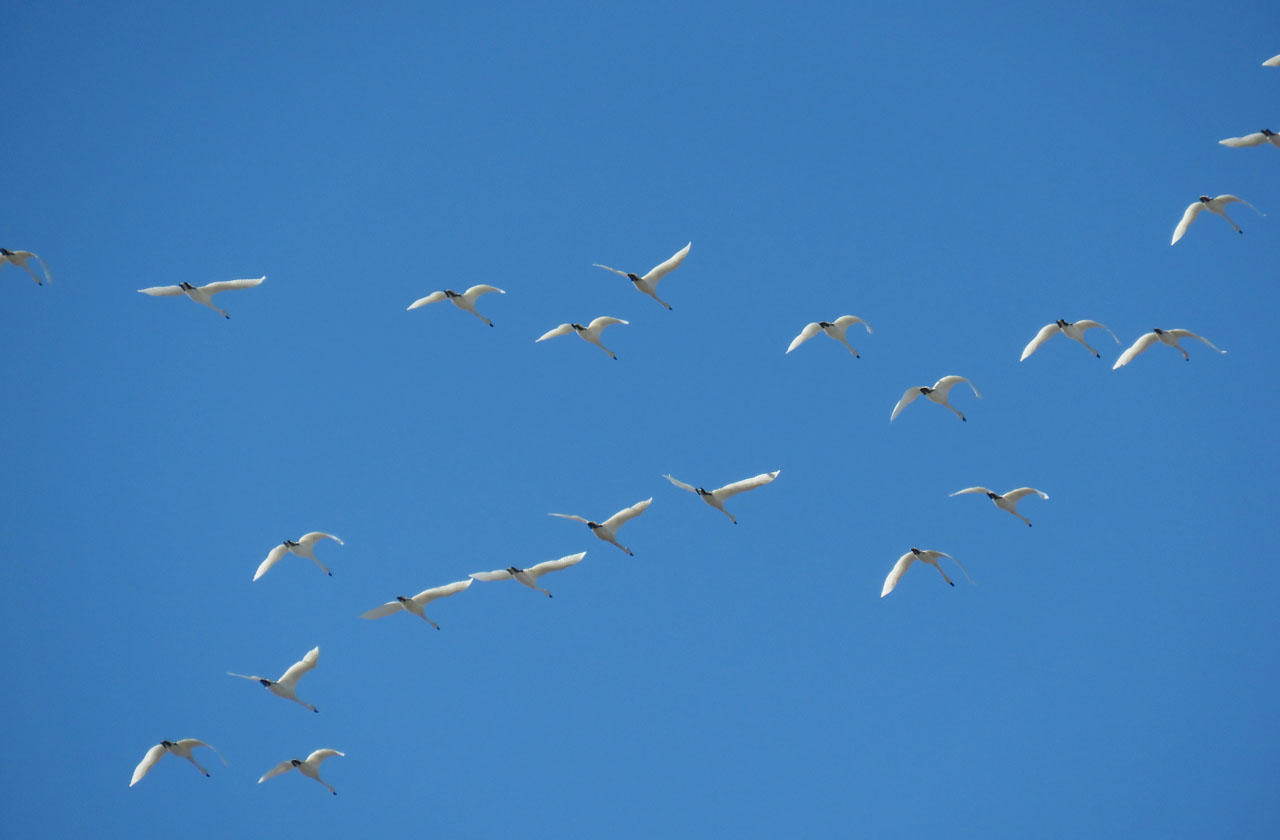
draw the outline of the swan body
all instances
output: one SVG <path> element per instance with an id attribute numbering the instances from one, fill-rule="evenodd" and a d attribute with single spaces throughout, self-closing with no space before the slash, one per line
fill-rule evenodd
<path id="1" fill-rule="evenodd" d="M 602 268 L 627 278 L 631 281 L 636 289 L 652 297 L 670 311 L 671 305 L 659 298 L 656 293 L 657 285 L 666 275 L 679 266 L 688 254 L 691 248 L 691 242 L 671 257 L 655 266 L 643 276 L 639 276 L 633 273 L 623 271 L 597 263 L 592 266 Z"/>
<path id="2" fill-rule="evenodd" d="M 480 284 L 471 287 L 461 294 L 448 289 L 434 292 L 413 302 L 406 311 L 414 309 L 447 299 L 460 309 L 469 312 L 492 327 L 493 323 L 487 318 L 479 314 L 474 307 L 476 299 L 482 295 L 492 292 L 505 294 L 504 290 L 489 285 Z"/>
<path id="3" fill-rule="evenodd" d="M 628 521 L 644 512 L 652 502 L 650 498 L 619 511 L 601 523 L 594 522 L 579 516 L 553 513 L 547 515 L 573 520 L 585 523 L 596 537 L 607 542 L 611 543 L 629 555 L 635 556 L 629 548 L 618 543 L 616 538 L 617 530 Z"/>
<path id="4" fill-rule="evenodd" d="M 492 581 L 514 579 L 526 586 L 541 592 L 550 598 L 553 594 L 537 585 L 538 578 L 545 574 L 563 569 L 580 562 L 585 557 L 586 551 L 555 560 L 545 561 L 527 569 L 521 569 L 514 566 L 489 572 L 472 573 L 469 577 L 482 581 Z"/>
<path id="5" fill-rule="evenodd" d="M 613 352 L 603 345 L 600 339 L 602 331 L 607 327 L 614 324 L 628 324 L 628 321 L 608 316 L 602 316 L 594 319 L 586 326 L 576 323 L 565 323 L 547 332 L 537 339 L 535 343 L 551 338 L 576 332 L 579 337 L 599 347 L 616 360 L 617 356 Z"/>
<path id="6" fill-rule="evenodd" d="M 283 557 L 289 553 L 312 560 L 318 567 L 328 575 L 332 577 L 332 572 L 315 557 L 313 549 L 314 544 L 321 539 L 332 539 L 340 545 L 344 544 L 342 540 L 335 536 L 321 532 L 311 532 L 304 535 L 297 540 L 286 540 L 272 549 L 256 570 L 253 580 L 258 580 Z"/>
<path id="7" fill-rule="evenodd" d="M 982 493 L 988 496 L 996 506 L 1019 518 L 1029 526 L 1033 525 L 1027 518 L 1019 513 L 1016 508 L 1017 502 L 1024 497 L 1031 494 L 1035 494 L 1045 500 L 1049 499 L 1048 494 L 1036 489 L 1028 487 L 1017 488 L 1002 495 L 994 492 L 985 487 L 975 486 L 948 495 L 953 496 L 964 494 Z"/>
<path id="8" fill-rule="evenodd" d="M 863 324 L 868 334 L 873 332 L 871 326 L 861 318 L 851 315 L 844 315 L 831 322 L 822 321 L 809 323 L 803 329 L 791 342 L 786 352 L 788 354 L 802 344 L 821 332 L 845 345 L 856 358 L 860 358 L 856 349 L 850 345 L 846 338 L 847 329 L 854 324 L 859 323 Z"/>
<path id="9" fill-rule="evenodd" d="M 223 291 L 244 289 L 258 286 L 265 280 L 265 276 L 255 279 L 243 279 L 215 282 L 199 286 L 184 282 L 178 285 L 151 287 L 138 290 L 139 293 L 155 296 L 168 296 L 185 295 L 195 302 L 203 304 L 229 319 L 229 314 L 212 303 L 212 296 Z"/>
<path id="10" fill-rule="evenodd" d="M 934 566 L 951 586 L 956 585 L 941 568 L 939 558 L 945 557 L 958 564 L 971 584 L 972 579 L 959 561 L 949 555 L 942 552 L 931 550 L 922 550 L 913 547 L 906 553 L 900 557 L 888 575 L 882 589 L 881 598 L 885 597 L 895 588 L 902 576 L 915 560 L 919 560 Z"/>
<path id="11" fill-rule="evenodd" d="M 0 267 L 7 263 L 15 265 L 27 271 L 38 285 L 43 285 L 45 280 L 51 284 L 53 280 L 46 264 L 39 256 L 31 252 L 22 250 L 12 251 L 6 248 L 0 248 Z M 27 264 L 29 259 L 35 259 L 39 264 L 44 275 L 44 281 Z"/>
<path id="12" fill-rule="evenodd" d="M 1098 351 L 1084 340 L 1084 332 L 1089 329 L 1102 328 L 1111 334 L 1116 343 L 1120 343 L 1117 335 L 1104 324 L 1090 320 L 1082 320 L 1073 323 L 1060 319 L 1055 322 L 1042 327 L 1035 337 L 1027 344 L 1022 353 L 1020 361 L 1024 360 L 1034 353 L 1042 344 L 1057 334 L 1061 333 L 1084 346 L 1097 357 L 1100 358 Z"/>
<path id="13" fill-rule="evenodd" d="M 163 740 L 158 744 L 149 749 L 135 769 L 130 784 L 130 788 L 139 782 L 161 758 L 170 753 L 186 759 L 207 777 L 211 774 L 194 759 L 192 751 L 196 747 L 204 747 L 214 751 L 221 758 L 216 749 L 204 742 L 196 739 L 184 739 L 174 742 Z M 223 760 L 224 766 L 227 761 Z"/>
<path id="14" fill-rule="evenodd" d="M 948 401 L 949 392 L 954 385 L 960 382 L 968 383 L 976 397 L 983 398 L 981 394 L 975 385 L 964 377 L 956 375 L 948 375 L 938 380 L 932 387 L 920 386 L 909 388 L 895 406 L 890 419 L 891 423 L 900 414 L 902 410 L 921 395 L 928 397 L 931 401 L 944 406 L 959 416 L 962 421 L 966 420 L 964 414 L 950 405 Z"/>
<path id="15" fill-rule="evenodd" d="M 1176 348 L 1189 362 L 1190 356 L 1178 341 L 1182 338 L 1193 338 L 1201 341 L 1221 354 L 1228 352 L 1218 348 L 1208 340 L 1188 330 L 1183 329 L 1165 330 L 1156 327 L 1152 332 L 1142 335 L 1135 343 L 1125 350 L 1113 366 L 1113 370 L 1129 364 L 1136 357 L 1158 342 Z"/>
<path id="16" fill-rule="evenodd" d="M 1203 210 L 1207 209 L 1211 212 L 1222 217 L 1240 234 L 1244 231 L 1226 214 L 1225 207 L 1229 204 L 1235 202 L 1242 203 L 1262 215 L 1252 204 L 1236 196 L 1224 194 L 1214 198 L 1204 195 L 1188 206 L 1175 230 L 1170 245 L 1176 244 L 1185 234 L 1191 224 Z"/>
<path id="17" fill-rule="evenodd" d="M 1228 138 L 1218 141 L 1222 145 L 1234 148 L 1253 147 L 1269 143 L 1280 148 L 1280 134 L 1265 128 L 1258 132 L 1239 137 Z"/>
<path id="18" fill-rule="evenodd" d="M 393 600 L 363 613 L 360 617 L 366 619 L 378 619 L 403 610 L 418 616 L 439 631 L 440 626 L 424 614 L 425 606 L 432 601 L 455 594 L 469 587 L 475 581 L 469 579 L 425 590 L 412 597 L 398 596 Z"/>
<path id="19" fill-rule="evenodd" d="M 257 681 L 275 695 L 282 698 L 290 700 L 318 714 L 318 709 L 312 705 L 300 699 L 296 694 L 296 687 L 300 678 L 316 666 L 319 654 L 318 646 L 309 651 L 303 659 L 293 665 L 277 680 L 272 680 L 258 676 L 253 676 L 227 672 L 231 676 Z"/>
<path id="20" fill-rule="evenodd" d="M 711 491 L 685 483 L 668 474 L 663 476 L 674 485 L 680 488 L 696 494 L 709 505 L 725 514 L 736 525 L 738 520 L 724 507 L 724 501 L 729 498 L 740 493 L 760 487 L 771 482 L 780 474 L 780 470 L 758 475 L 754 477 L 734 482 Z"/>
<path id="21" fill-rule="evenodd" d="M 321 763 L 330 756 L 345 756 L 342 752 L 332 749 L 320 749 L 311 753 L 305 760 L 293 759 L 282 762 L 266 772 L 257 782 L 260 784 L 271 778 L 294 769 L 325 786 L 333 795 L 337 795 L 337 791 L 320 777 L 319 770 Z"/>

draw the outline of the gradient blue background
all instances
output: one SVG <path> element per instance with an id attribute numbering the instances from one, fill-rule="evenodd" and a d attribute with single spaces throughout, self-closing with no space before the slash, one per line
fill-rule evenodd
<path id="1" fill-rule="evenodd" d="M 11 3 L 6 12 L 3 242 L 46 258 L 56 282 L 42 289 L 11 265 L 0 271 L 3 538 L 0 833 L 14 837 L 419 833 L 435 837 L 1274 837 L 1280 832 L 1276 655 L 1276 393 L 1272 383 L 1280 226 L 1280 149 L 1224 149 L 1217 140 L 1279 125 L 1280 70 L 1258 66 L 1280 50 L 1275 3 L 873 4 L 416 5 L 79 3 Z M 364 609 L 481 571 L 585 551 L 582 564 L 544 579 L 552 601 L 513 583 L 479 584 L 429 610 L 442 632 L 406 615 L 364 623 Z M 1055 318 L 1102 320 L 1128 343 L 1155 326 L 1196 330 L 1230 353 L 1187 342 L 1191 362 L 1160 346 L 1113 373 L 1120 347 L 1094 332 L 1103 361 L 1059 336 L 1020 365 L 1023 344 Z M 980 584 L 946 587 L 933 569 L 914 567 L 888 599 L 877 597 L 894 560 L 912 545 L 955 554 Z M 262 287 L 218 296 L 231 321 L 187 300 L 141 297 L 139 287 L 268 275 Z M 323 710 L 316 716 L 224 672 L 278 674 L 315 644 L 323 653 L 298 692 Z M 739 526 L 661 479 L 664 472 L 709 488 L 778 468 L 777 482 L 731 501 Z M 212 780 L 170 756 L 130 790 L 132 766 L 161 738 L 212 742 L 232 764 L 204 755 Z M 317 547 L 334 578 L 291 556 L 255 584 L 251 574 L 273 544 L 313 529 L 346 539 Z M 858 361 L 824 336 L 783 355 L 804 323 L 849 313 L 870 321 Z M 1231 209 L 1245 236 L 1206 213 L 1174 249 L 1168 237 L 1198 194 L 1239 194 L 1271 216 Z M 985 393 L 953 392 L 969 423 L 924 400 L 887 422 L 901 391 L 956 372 Z M 592 262 L 644 271 L 692 240 L 692 254 L 660 287 L 671 313 Z M 621 532 L 632 559 L 549 511 L 601 518 L 652 495 L 653 506 Z M 323 766 L 339 797 L 295 774 L 254 785 L 274 763 L 325 746 L 346 752 Z M 414 298 L 481 282 L 508 290 L 480 300 L 495 329 L 444 303 L 406 313 Z M 630 320 L 605 334 L 618 362 L 570 336 L 534 345 L 545 329 L 606 314 Z M 1031 529 L 979 497 L 946 497 L 969 485 L 1040 487 L 1053 498 L 1022 501 Z"/>

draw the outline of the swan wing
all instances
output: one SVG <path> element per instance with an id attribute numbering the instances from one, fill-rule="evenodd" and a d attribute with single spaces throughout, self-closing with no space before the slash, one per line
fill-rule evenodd
<path id="1" fill-rule="evenodd" d="M 799 346 L 813 337 L 821 331 L 821 325 L 817 322 L 811 322 L 805 326 L 802 330 L 792 341 L 788 347 L 786 353 L 790 353 Z"/>
<path id="2" fill-rule="evenodd" d="M 252 279 L 240 279 L 225 281 L 219 281 L 203 285 L 200 289 L 210 295 L 229 290 L 236 290 L 249 288 L 258 286 L 265 280 L 265 276 Z"/>
<path id="3" fill-rule="evenodd" d="M 407 311 L 438 302 L 443 300 L 447 297 L 443 291 L 436 291 L 424 297 L 417 299 L 407 307 Z"/>
<path id="4" fill-rule="evenodd" d="M 721 501 L 743 492 L 757 488 L 771 482 L 780 474 L 780 470 L 759 475 L 732 483 L 716 489 L 711 493 L 714 497 Z"/>
<path id="5" fill-rule="evenodd" d="M 293 687 L 302 676 L 314 668 L 318 662 L 319 650 L 318 646 L 310 650 L 301 660 L 290 667 L 277 682 L 281 685 L 287 687 Z"/>
<path id="6" fill-rule="evenodd" d="M 655 286 L 670 272 L 680 265 L 691 249 L 691 241 L 671 257 L 655 266 L 641 278 Z"/>
<path id="7" fill-rule="evenodd" d="M 623 524 L 644 512 L 651 504 L 653 498 L 650 498 L 623 509 L 613 515 L 602 523 L 603 526 L 616 533 L 617 529 Z"/>
<path id="8" fill-rule="evenodd" d="M 1172 236 L 1171 245 L 1176 244 L 1184 235 L 1190 225 L 1204 208 L 1204 203 L 1197 201 L 1188 206 L 1176 228 Z"/>
<path id="9" fill-rule="evenodd" d="M 164 744 L 158 744 L 149 749 L 135 769 L 131 778 L 130 787 L 134 785 L 144 777 L 158 761 L 162 758 L 166 751 Z"/>
<path id="10" fill-rule="evenodd" d="M 450 596 L 468 588 L 475 581 L 468 579 L 424 590 L 413 597 L 412 601 L 421 606 L 440 598 Z"/>
<path id="11" fill-rule="evenodd" d="M 882 589 L 881 598 L 885 597 L 895 588 L 902 576 L 914 561 L 917 558 L 913 552 L 907 552 L 899 558 L 886 578 Z"/>
<path id="12" fill-rule="evenodd" d="M 1126 365 L 1158 341 L 1157 333 L 1149 332 L 1140 337 L 1135 343 L 1125 350 L 1113 366 L 1113 370 Z"/>

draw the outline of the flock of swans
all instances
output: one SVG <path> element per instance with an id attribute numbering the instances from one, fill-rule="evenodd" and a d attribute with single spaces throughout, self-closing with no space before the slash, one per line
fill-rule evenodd
<path id="1" fill-rule="evenodd" d="M 543 576 L 581 563 L 586 551 L 522 568 L 516 567 L 472 573 L 467 579 L 429 588 L 411 596 L 400 595 L 359 615 L 371 621 L 407 611 L 438 630 L 441 626 L 425 614 L 429 603 L 461 593 L 477 581 L 514 580 L 550 598 L 552 593 L 538 584 Z M 213 296 L 223 292 L 253 288 L 265 282 L 265 277 L 214 282 L 199 286 L 186 282 L 137 290 L 148 296 L 185 296 L 229 319 L 229 313 L 213 304 Z M 257 682 L 271 693 L 318 714 L 319 708 L 297 696 L 298 682 L 319 663 L 320 648 L 315 646 L 277 679 L 227 672 L 231 676 Z M 781 473 L 774 470 L 708 490 L 664 474 L 671 485 L 695 494 L 737 525 L 738 521 L 724 503 L 738 494 L 768 485 Z M 1057 334 L 1063 334 L 1100 359 L 1102 354 L 1084 338 L 1087 330 L 1104 330 L 1120 345 L 1120 338 L 1107 325 L 1091 320 L 1068 321 L 1059 319 L 1042 327 L 1023 349 L 1019 361 L 1025 361 Z M 550 513 L 556 517 L 584 523 L 595 537 L 634 557 L 634 552 L 617 540 L 620 528 L 649 509 L 653 497 L 632 504 L 600 522 L 574 514 Z M 978 399 L 983 397 L 976 385 L 961 375 L 946 375 L 932 385 L 909 387 L 891 410 L 890 422 L 922 395 L 953 412 L 964 422 L 967 417 L 948 401 L 955 384 L 966 383 Z M 343 544 L 341 538 L 317 530 L 273 547 L 257 568 L 252 579 L 257 581 L 289 553 L 310 560 L 327 575 L 333 574 L 315 555 L 315 545 L 323 539 Z M 1227 352 L 1187 329 L 1155 329 L 1142 335 L 1120 355 L 1111 369 L 1123 368 L 1155 344 L 1166 344 L 1191 359 L 1179 339 L 1195 338 L 1221 354 Z M 595 266 L 627 278 L 635 288 L 671 311 L 672 305 L 657 295 L 658 284 L 685 261 L 691 250 L 691 242 L 641 276 L 595 262 Z M 192 754 L 198 746 L 218 751 L 203 741 L 188 738 L 176 741 L 163 740 L 149 749 L 134 770 L 129 786 L 137 785 L 167 753 L 185 759 L 206 776 L 210 775 Z M 833 320 L 807 323 L 786 349 L 787 355 L 821 332 L 844 345 L 855 358 L 862 358 L 847 337 L 848 328 L 860 324 L 872 335 L 872 327 L 859 316 L 844 315 Z M 408 311 L 446 300 L 493 328 L 493 322 L 475 309 L 478 299 L 489 293 L 506 294 L 502 289 L 480 283 L 460 293 L 448 289 L 430 293 L 408 305 Z M 897 559 L 883 583 L 881 598 L 891 593 L 916 560 L 936 567 L 946 583 L 955 586 L 940 564 L 942 557 L 955 562 L 972 583 L 962 563 L 942 551 L 912 548 Z M 1238 232 L 1244 232 L 1226 213 L 1225 206 L 1239 202 L 1257 211 L 1250 203 L 1232 195 L 1203 196 L 1188 206 L 1174 232 L 1171 244 L 1177 244 L 1204 209 L 1222 217 Z M 605 327 L 630 322 L 611 316 L 598 316 L 585 325 L 575 322 L 563 323 L 535 338 L 535 343 L 572 333 L 600 348 L 616 361 L 617 355 L 600 341 Z M 282 761 L 260 776 L 259 784 L 295 768 L 336 795 L 337 791 L 319 775 L 321 763 L 344 753 L 327 748 L 314 750 L 307 758 Z M 1031 526 L 1031 521 L 1017 510 L 1018 502 L 1031 494 L 1048 501 L 1048 494 L 1033 487 L 1020 487 L 1001 494 L 979 485 L 956 491 L 950 495 L 984 494 L 999 508 Z M 26 271 L 39 285 L 53 280 L 45 261 L 31 251 L 0 249 L 0 268 L 10 263 Z M 1257 133 L 1218 141 L 1231 149 L 1280 144 L 1280 135 L 1266 128 Z M 1263 63 L 1268 67 L 1280 67 L 1280 55 Z M 32 260 L 42 269 L 38 275 L 29 264 Z"/>

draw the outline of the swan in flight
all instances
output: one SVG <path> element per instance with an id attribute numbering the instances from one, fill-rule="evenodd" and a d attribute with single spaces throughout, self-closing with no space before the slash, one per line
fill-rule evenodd
<path id="1" fill-rule="evenodd" d="M 1227 138 L 1218 142 L 1223 145 L 1234 148 L 1247 147 L 1253 147 L 1269 143 L 1280 148 L 1280 134 L 1264 128 L 1259 132 L 1246 135 L 1242 137 Z"/>
<path id="2" fill-rule="evenodd" d="M 46 280 L 51 284 L 53 280 L 46 264 L 39 256 L 31 252 L 22 250 L 14 251 L 0 247 L 0 267 L 7 263 L 20 267 L 27 271 L 39 286 L 44 284 L 41 278 L 27 265 L 27 261 L 34 258 L 39 264 Z"/>
<path id="3" fill-rule="evenodd" d="M 603 330 L 607 327 L 614 324 L 628 324 L 628 321 L 608 316 L 602 316 L 594 319 L 585 327 L 578 323 L 565 323 L 547 332 L 537 339 L 535 343 L 551 338 L 575 332 L 583 339 L 598 346 L 616 360 L 618 356 L 601 343 L 600 337 Z"/>
<path id="4" fill-rule="evenodd" d="M 975 583 L 960 562 L 953 557 L 942 552 L 931 550 L 922 550 L 913 547 L 898 559 L 885 581 L 881 594 L 882 598 L 888 595 L 896 586 L 902 576 L 914 561 L 919 560 L 934 566 L 951 586 L 956 585 L 942 570 L 939 562 L 939 558 L 945 557 L 954 561 L 962 570 L 970 583 Z"/>
<path id="5" fill-rule="evenodd" d="M 504 290 L 489 285 L 480 284 L 471 287 L 461 294 L 448 289 L 434 292 L 413 302 L 407 309 L 407 311 L 447 299 L 460 309 L 469 312 L 492 327 L 493 323 L 487 318 L 481 315 L 475 310 L 474 305 L 477 298 L 487 293 L 494 292 L 505 294 Z"/>
<path id="6" fill-rule="evenodd" d="M 680 265 L 691 249 L 691 242 L 668 259 L 654 267 L 644 275 L 640 276 L 597 263 L 592 266 L 602 268 L 627 278 L 632 281 L 636 289 L 652 297 L 666 308 L 672 310 L 671 305 L 659 298 L 656 293 L 657 284 L 669 273 Z"/>
<path id="7" fill-rule="evenodd" d="M 938 380 L 932 387 L 920 386 L 909 388 L 895 406 L 890 419 L 892 423 L 906 406 L 910 404 L 922 394 L 928 397 L 931 401 L 944 406 L 958 415 L 962 421 L 966 420 L 965 415 L 950 405 L 948 401 L 948 393 L 954 385 L 960 382 L 968 383 L 976 396 L 982 399 L 982 395 L 974 384 L 962 376 L 954 375 L 948 375 Z"/>
<path id="8" fill-rule="evenodd" d="M 1099 359 L 1101 354 L 1085 341 L 1083 335 L 1086 330 L 1094 328 L 1102 328 L 1112 335 L 1118 345 L 1120 341 L 1113 331 L 1105 325 L 1091 320 L 1082 320 L 1073 323 L 1060 319 L 1055 322 L 1042 327 L 1034 338 L 1027 344 L 1022 353 L 1020 361 L 1024 360 L 1034 353 L 1042 344 L 1057 334 L 1061 333 L 1083 345 Z"/>
<path id="9" fill-rule="evenodd" d="M 985 487 L 975 486 L 948 495 L 952 497 L 963 494 L 982 493 L 988 496 L 997 507 L 1010 513 L 1025 522 L 1029 526 L 1033 525 L 1026 517 L 1018 513 L 1016 507 L 1018 501 L 1027 495 L 1036 494 L 1045 500 L 1049 499 L 1048 494 L 1036 489 L 1028 487 L 1017 488 L 1002 495 L 994 492 Z"/>
<path id="10" fill-rule="evenodd" d="M 130 784 L 130 788 L 138 783 L 164 755 L 171 753 L 188 760 L 207 777 L 211 774 L 194 759 L 192 752 L 194 747 L 203 747 L 213 750 L 226 765 L 226 761 L 215 748 L 205 742 L 195 739 L 184 739 L 175 742 L 163 740 L 158 744 L 149 749 L 135 769 Z"/>
<path id="11" fill-rule="evenodd" d="M 1224 209 L 1229 203 L 1237 202 L 1245 204 L 1260 215 L 1264 215 L 1248 202 L 1235 196 L 1224 194 L 1214 198 L 1204 195 L 1188 206 L 1175 230 L 1170 245 L 1176 244 L 1184 235 L 1191 224 L 1205 208 L 1222 217 L 1239 233 L 1244 232 L 1227 214 Z"/>
<path id="12" fill-rule="evenodd" d="M 366 619 L 378 619 L 403 610 L 418 616 L 439 631 L 440 626 L 425 615 L 424 609 L 427 604 L 434 600 L 452 595 L 469 587 L 474 581 L 469 579 L 425 590 L 412 597 L 396 596 L 396 600 L 391 601 L 367 611 L 359 617 Z"/>
<path id="13" fill-rule="evenodd" d="M 552 598 L 552 593 L 536 585 L 538 578 L 547 573 L 557 571 L 578 563 L 585 557 L 586 551 L 555 560 L 545 561 L 527 569 L 521 569 L 514 566 L 499 570 L 470 574 L 471 578 L 482 581 L 493 581 L 513 579 Z"/>
<path id="14" fill-rule="evenodd" d="M 1185 359 L 1189 361 L 1189 355 L 1179 342 L 1180 338 L 1194 338 L 1203 342 L 1221 354 L 1225 354 L 1227 351 L 1219 349 L 1210 341 L 1188 330 L 1183 329 L 1165 330 L 1156 328 L 1151 332 L 1142 335 L 1133 345 L 1126 349 L 1113 366 L 1113 370 L 1126 365 L 1158 341 L 1175 348 L 1181 352 Z"/>
<path id="15" fill-rule="evenodd" d="M 318 646 L 308 652 L 301 661 L 294 664 L 276 681 L 258 676 L 245 675 L 231 672 L 226 672 L 232 676 L 257 681 L 272 693 L 279 697 L 290 700 L 318 714 L 318 709 L 310 704 L 298 698 L 295 692 L 297 683 L 301 677 L 314 668 L 317 663 L 319 654 Z"/>
<path id="16" fill-rule="evenodd" d="M 869 335 L 873 332 L 871 326 L 861 318 L 851 315 L 844 315 L 831 322 L 822 321 L 809 323 L 804 328 L 791 342 L 786 352 L 788 354 L 821 331 L 831 338 L 844 344 L 856 358 L 860 358 L 857 350 L 850 345 L 846 338 L 846 330 L 855 323 L 862 323 Z"/>
<path id="17" fill-rule="evenodd" d="M 138 292 L 152 296 L 174 296 L 184 294 L 194 301 L 205 305 L 229 319 L 229 314 L 212 303 L 212 296 L 223 291 L 244 289 L 258 286 L 265 280 L 264 276 L 256 279 L 242 279 L 227 281 L 220 281 L 198 286 L 185 282 L 178 285 L 151 287 L 138 290 Z"/>
<path id="18" fill-rule="evenodd" d="M 780 470 L 758 475 L 754 477 L 738 481 L 710 491 L 688 484 L 676 479 L 670 475 L 663 475 L 666 479 L 676 486 L 700 496 L 704 502 L 720 511 L 730 518 L 733 523 L 737 524 L 736 518 L 724 508 L 723 501 L 739 493 L 757 488 L 770 483 L 780 474 Z"/>
<path id="19" fill-rule="evenodd" d="M 626 522 L 644 512 L 652 502 L 650 498 L 619 511 L 602 523 L 598 523 L 579 516 L 556 513 L 547 514 L 551 516 L 573 520 L 585 523 L 597 538 L 611 543 L 629 555 L 634 556 L 631 550 L 617 542 L 616 537 L 617 530 Z"/>
<path id="20" fill-rule="evenodd" d="M 312 546 L 320 539 L 332 539 L 340 545 L 344 544 L 342 540 L 335 536 L 321 532 L 311 532 L 304 535 L 297 541 L 287 539 L 272 549 L 256 570 L 253 580 L 258 580 L 287 553 L 292 553 L 298 556 L 310 559 L 325 573 L 332 577 L 332 572 L 315 557 Z"/>
<path id="21" fill-rule="evenodd" d="M 304 775 L 315 780 L 326 787 L 333 795 L 337 795 L 337 791 L 320 777 L 319 770 L 321 763 L 326 759 L 333 756 L 345 756 L 342 752 L 332 749 L 320 749 L 311 753 L 306 760 L 293 759 L 282 762 L 268 771 L 258 780 L 259 785 L 269 779 L 296 768 Z"/>

